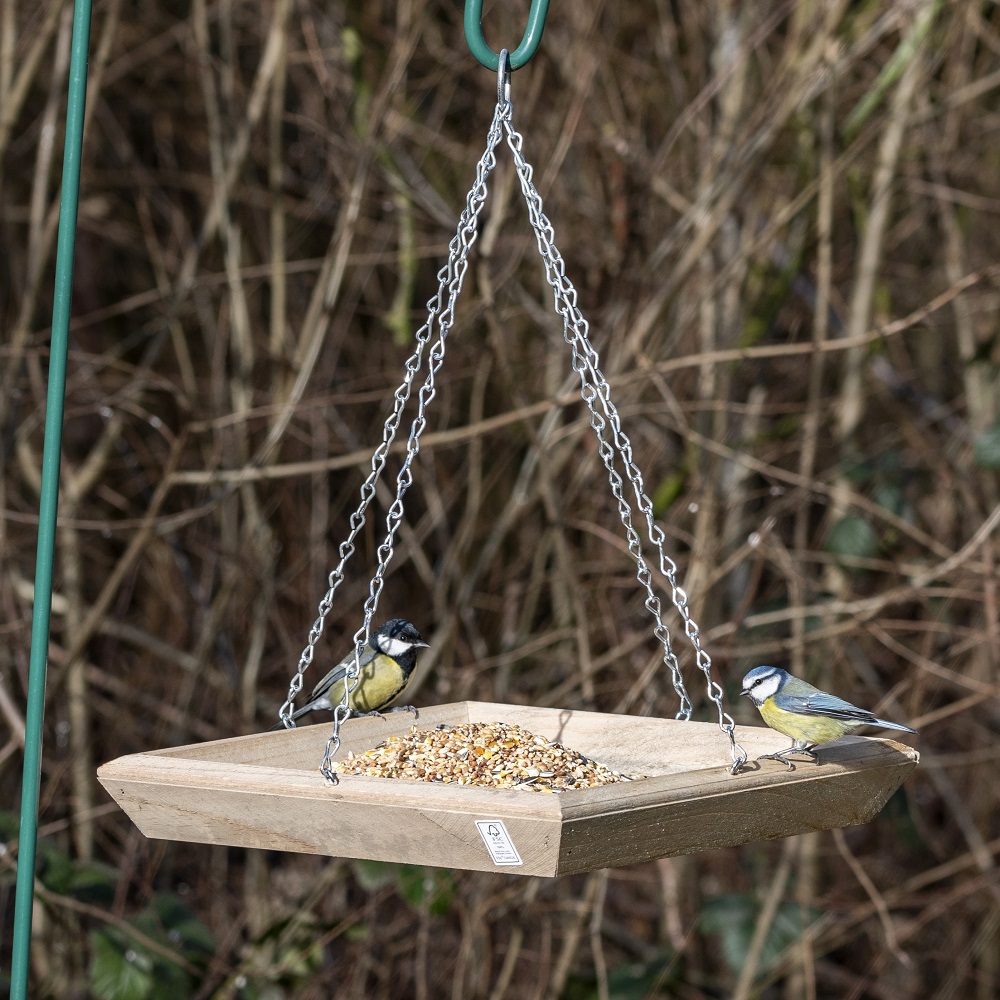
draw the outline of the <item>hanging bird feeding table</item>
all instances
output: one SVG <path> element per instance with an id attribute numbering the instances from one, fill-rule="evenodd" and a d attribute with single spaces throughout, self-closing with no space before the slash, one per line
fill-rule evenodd
<path id="1" fill-rule="evenodd" d="M 891 740 L 848 737 L 822 750 L 822 764 L 805 764 L 789 772 L 781 762 L 766 762 L 735 776 L 720 758 L 718 729 L 715 724 L 475 702 L 420 708 L 418 727 L 496 720 L 515 723 L 547 739 L 556 740 L 619 771 L 646 776 L 639 780 L 552 794 L 397 779 L 345 776 L 332 786 L 316 767 L 327 739 L 326 726 L 313 726 L 125 756 L 100 768 L 100 781 L 148 837 L 528 875 L 563 875 L 871 821 L 916 763 L 916 752 Z M 411 727 L 411 717 L 400 714 L 378 719 L 351 719 L 342 728 L 341 753 L 360 753 Z M 753 754 L 773 750 L 780 737 L 765 727 L 741 728 L 741 740 Z"/>
<path id="2" fill-rule="evenodd" d="M 98 778 L 140 829 L 149 837 L 522 874 L 561 875 L 865 822 L 873 818 L 919 760 L 916 752 L 894 740 L 848 737 L 821 749 L 819 764 L 747 763 L 748 754 L 772 752 L 785 741 L 769 728 L 742 729 L 740 744 L 691 612 L 626 435 L 559 252 L 512 118 L 507 50 L 498 56 L 498 99 L 483 153 L 423 327 L 419 328 L 355 514 L 280 713 L 285 730 L 120 757 L 100 768 Z M 534 790 L 339 774 L 338 764 L 412 728 L 410 715 L 350 719 L 349 695 L 359 676 L 361 652 L 370 634 L 426 419 L 487 192 L 487 183 L 503 138 L 509 147 L 566 342 L 635 564 L 636 576 L 681 707 L 673 720 L 468 701 L 420 709 L 416 724 L 422 731 L 486 721 L 520 725 L 542 740 L 554 741 L 634 779 L 546 794 Z M 296 728 L 291 716 L 326 621 L 419 373 L 424 372 L 371 585 L 341 701 L 334 711 L 332 736 L 322 726 Z M 652 550 L 719 721 L 710 724 L 690 721 L 692 706 L 643 548 Z"/>

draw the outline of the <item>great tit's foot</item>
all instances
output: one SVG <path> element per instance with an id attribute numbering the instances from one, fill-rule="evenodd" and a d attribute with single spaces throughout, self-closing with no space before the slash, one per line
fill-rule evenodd
<path id="1" fill-rule="evenodd" d="M 393 713 L 402 712 L 411 712 L 415 720 L 418 716 L 418 710 L 414 707 L 409 705 L 393 706 L 388 711 Z"/>
<path id="2" fill-rule="evenodd" d="M 365 718 L 376 717 L 385 721 L 384 716 L 379 710 L 373 710 L 366 712 L 359 712 L 355 710 L 352 710 L 352 716 L 356 718 Z"/>

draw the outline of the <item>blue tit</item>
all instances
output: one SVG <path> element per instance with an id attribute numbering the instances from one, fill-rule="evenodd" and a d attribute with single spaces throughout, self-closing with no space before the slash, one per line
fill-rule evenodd
<path id="1" fill-rule="evenodd" d="M 781 760 L 793 769 L 788 754 L 805 754 L 818 764 L 814 748 L 839 738 L 855 727 L 869 725 L 912 733 L 917 732 L 909 727 L 878 718 L 871 712 L 854 706 L 846 701 L 819 689 L 779 668 L 759 665 L 744 676 L 741 694 L 750 697 L 768 726 L 792 739 L 792 746 L 784 750 L 757 758 Z"/>
<path id="2" fill-rule="evenodd" d="M 360 653 L 360 671 L 357 682 L 349 696 L 349 706 L 355 714 L 376 714 L 404 692 L 413 677 L 417 660 L 417 650 L 428 646 L 414 625 L 401 617 L 389 621 L 375 629 Z M 346 677 L 356 658 L 353 648 L 314 688 L 306 704 L 292 713 L 291 720 L 296 720 L 307 713 L 317 710 L 333 710 L 342 702 Z M 408 710 L 416 714 L 416 710 L 410 706 L 400 706 L 398 710 Z M 282 728 L 284 723 L 279 721 L 270 731 Z"/>

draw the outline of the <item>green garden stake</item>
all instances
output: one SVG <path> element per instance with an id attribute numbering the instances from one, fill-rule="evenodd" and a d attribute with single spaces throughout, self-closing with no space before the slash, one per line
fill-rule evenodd
<path id="1" fill-rule="evenodd" d="M 541 39 L 550 0 L 532 0 L 526 28 L 519 46 L 509 54 L 509 66 L 511 70 L 519 69 L 527 63 L 534 55 Z M 484 40 L 481 23 L 483 1 L 479 0 L 466 0 L 464 23 L 466 38 L 471 52 L 482 65 L 494 71 L 499 69 L 499 55 L 492 50 Z"/>
<path id="2" fill-rule="evenodd" d="M 10 995 L 11 1000 L 27 1000 L 37 828 L 46 667 L 51 605 L 52 582 L 69 325 L 81 161 L 92 0 L 75 0 L 72 36 L 52 324 L 39 510 L 39 519 L 26 721 Z"/>

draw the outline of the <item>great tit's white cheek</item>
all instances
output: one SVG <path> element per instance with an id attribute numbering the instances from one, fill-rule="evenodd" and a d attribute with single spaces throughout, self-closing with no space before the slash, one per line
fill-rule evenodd
<path id="1" fill-rule="evenodd" d="M 412 643 L 396 638 L 390 638 L 386 639 L 380 639 L 379 644 L 382 651 L 393 658 L 398 658 L 404 654 L 412 648 Z"/>

